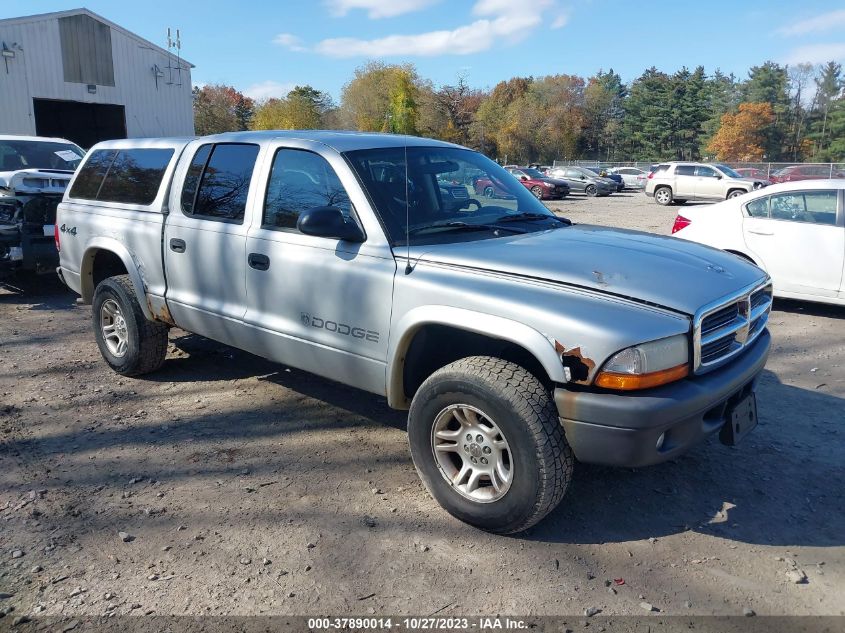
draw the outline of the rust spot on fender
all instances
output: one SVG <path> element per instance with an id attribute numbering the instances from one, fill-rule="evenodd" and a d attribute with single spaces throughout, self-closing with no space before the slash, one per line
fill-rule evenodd
<path id="1" fill-rule="evenodd" d="M 150 312 L 154 317 L 155 319 L 163 322 L 169 325 L 176 326 L 175 322 L 166 305 L 167 304 L 163 304 L 158 312 L 156 312 L 153 307 L 151 301 L 148 297 L 147 301 L 147 305 Z"/>
<path id="2" fill-rule="evenodd" d="M 555 339 L 555 350 L 559 355 L 563 365 L 570 368 L 573 382 L 585 384 L 589 384 L 588 378 L 596 366 L 596 362 L 585 356 L 579 346 L 568 349 Z"/>

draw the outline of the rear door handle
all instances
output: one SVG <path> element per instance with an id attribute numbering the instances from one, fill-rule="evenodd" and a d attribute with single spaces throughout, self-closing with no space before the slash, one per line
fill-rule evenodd
<path id="1" fill-rule="evenodd" d="M 251 268 L 261 271 L 265 271 L 269 269 L 270 265 L 270 260 L 268 256 L 258 253 L 250 253 L 248 256 L 248 263 Z"/>
<path id="2" fill-rule="evenodd" d="M 774 235 L 774 233 L 770 231 L 762 231 L 758 230 L 748 229 L 748 232 L 753 234 L 765 236 L 770 236 Z"/>
<path id="3" fill-rule="evenodd" d="M 170 248 L 173 251 L 179 253 L 184 253 L 186 250 L 186 243 L 184 240 L 176 238 L 171 238 L 169 242 Z"/>

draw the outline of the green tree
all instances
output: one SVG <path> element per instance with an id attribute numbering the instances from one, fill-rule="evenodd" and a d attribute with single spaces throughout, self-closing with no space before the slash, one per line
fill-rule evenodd
<path id="1" fill-rule="evenodd" d="M 307 86 L 297 86 L 282 99 L 270 99 L 258 106 L 252 121 L 252 129 L 258 130 L 275 129 L 316 129 L 326 127 L 326 117 L 334 108 L 330 95 Z"/>
<path id="2" fill-rule="evenodd" d="M 723 115 L 735 112 L 739 103 L 739 84 L 734 74 L 726 75 L 717 69 L 714 74 L 706 79 L 703 92 L 703 108 L 707 117 L 702 124 L 702 131 L 700 145 L 700 155 L 706 154 L 706 148 L 719 129 Z"/>
<path id="3" fill-rule="evenodd" d="M 594 158 L 608 160 L 615 156 L 621 123 L 624 115 L 623 102 L 627 92 L 619 76 L 611 69 L 606 73 L 601 71 L 589 79 L 584 89 L 583 110 L 583 125 L 580 141 L 580 150 L 583 155 Z"/>
<path id="4" fill-rule="evenodd" d="M 786 68 L 772 61 L 767 61 L 763 65 L 752 67 L 749 72 L 749 78 L 742 85 L 740 91 L 743 102 L 762 103 L 767 103 L 771 105 L 774 118 L 771 124 L 765 131 L 765 139 L 764 148 L 766 160 L 774 161 L 787 158 L 789 153 L 788 148 L 791 116 L 788 73 Z"/>
<path id="5" fill-rule="evenodd" d="M 355 70 L 353 78 L 343 87 L 338 117 L 341 125 L 346 128 L 367 131 L 378 131 L 392 129 L 391 117 L 399 113 L 402 120 L 401 125 L 407 126 L 411 120 L 415 130 L 419 114 L 417 101 L 423 88 L 428 84 L 420 79 L 414 66 L 410 64 L 400 65 L 391 65 L 378 61 L 370 61 Z"/>
<path id="6" fill-rule="evenodd" d="M 387 131 L 400 134 L 417 134 L 418 111 L 415 96 L 416 91 L 411 74 L 404 70 L 400 70 L 396 74 L 390 94 L 388 112 L 385 124 Z"/>
<path id="7" fill-rule="evenodd" d="M 842 75 L 842 65 L 836 62 L 831 61 L 824 65 L 815 80 L 816 88 L 815 106 L 810 116 L 810 128 L 809 137 L 813 144 L 813 156 L 822 159 L 830 157 L 829 149 L 831 142 L 837 139 L 832 133 L 830 122 L 831 114 L 838 102 L 837 98 L 845 87 Z"/>
<path id="8" fill-rule="evenodd" d="M 653 160 L 665 158 L 670 155 L 670 145 L 669 141 L 671 133 L 668 124 L 671 118 L 670 94 L 673 86 L 669 76 L 653 67 L 646 70 L 640 77 L 633 81 L 629 89 L 629 95 L 624 104 L 624 119 L 622 127 L 623 146 L 621 151 L 634 160 Z"/>

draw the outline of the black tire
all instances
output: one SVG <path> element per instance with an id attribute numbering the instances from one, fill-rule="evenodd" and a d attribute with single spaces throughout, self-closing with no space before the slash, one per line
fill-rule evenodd
<path id="1" fill-rule="evenodd" d="M 161 367 L 166 355 L 168 342 L 168 325 L 147 320 L 143 313 L 128 274 L 108 278 L 99 283 L 95 290 L 92 309 L 94 331 L 97 344 L 104 359 L 115 372 L 127 376 L 136 376 L 154 371 Z M 125 323 L 126 349 L 122 355 L 117 355 L 110 350 L 103 332 L 103 304 L 109 301 L 115 302 Z"/>
<path id="2" fill-rule="evenodd" d="M 494 188 L 491 186 L 487 186 L 483 191 L 484 196 L 488 198 L 493 198 L 495 194 Z"/>
<path id="3" fill-rule="evenodd" d="M 588 185 L 585 189 L 585 193 L 587 196 L 594 197 L 598 195 L 598 191 L 596 186 L 594 185 Z"/>
<path id="4" fill-rule="evenodd" d="M 535 186 L 531 188 L 532 195 L 533 194 L 538 200 L 542 200 L 543 196 L 543 188 L 539 186 Z"/>
<path id="5" fill-rule="evenodd" d="M 731 199 L 747 193 L 745 190 L 737 189 L 728 192 L 726 199 Z"/>
<path id="6" fill-rule="evenodd" d="M 661 186 L 656 188 L 654 192 L 654 198 L 657 203 L 663 206 L 667 206 L 672 204 L 673 200 L 673 194 L 671 188 L 665 186 Z"/>
<path id="7" fill-rule="evenodd" d="M 461 359 L 436 371 L 421 386 L 412 400 L 408 423 L 409 444 L 414 463 L 425 486 L 446 511 L 462 521 L 495 533 L 515 533 L 533 526 L 557 506 L 568 488 L 572 475 L 574 459 L 561 427 L 555 406 L 543 384 L 523 367 L 498 358 L 479 356 Z M 442 412 L 458 403 L 478 409 L 498 426 L 509 447 L 511 477 L 509 487 L 500 498 L 487 502 L 473 501 L 454 487 L 438 463 L 433 447 L 433 428 Z"/>

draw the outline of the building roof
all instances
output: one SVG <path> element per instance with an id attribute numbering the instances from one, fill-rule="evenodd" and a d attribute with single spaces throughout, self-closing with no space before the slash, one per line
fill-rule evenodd
<path id="1" fill-rule="evenodd" d="M 174 56 L 174 53 L 116 24 L 86 8 L 77 8 L 77 9 L 24 16 L 13 18 L 0 19 L 0 27 L 7 25 L 18 24 L 22 24 L 39 21 L 55 20 L 60 18 L 83 14 L 101 22 L 148 47 L 158 51 L 165 55 Z M 191 63 L 183 58 L 180 60 L 192 68 L 196 67 Z"/>

